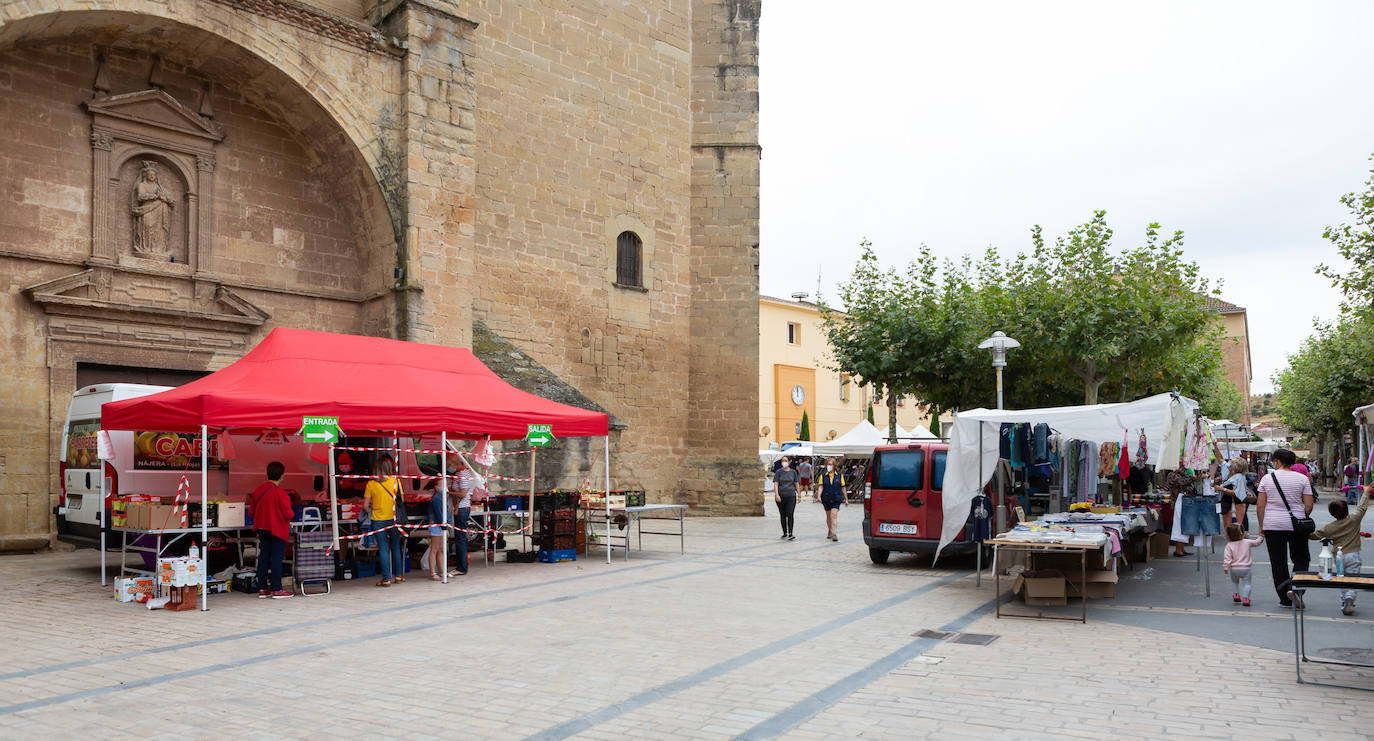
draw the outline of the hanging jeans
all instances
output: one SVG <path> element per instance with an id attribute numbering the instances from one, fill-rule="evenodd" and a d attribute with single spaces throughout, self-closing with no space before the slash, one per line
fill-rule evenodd
<path id="1" fill-rule="evenodd" d="M 1265 538 L 1265 544 L 1270 561 L 1275 590 L 1279 597 L 1281 604 L 1287 605 L 1291 604 L 1287 593 L 1287 583 L 1290 579 L 1290 573 L 1288 569 L 1288 561 L 1291 556 L 1294 571 L 1307 571 L 1310 566 L 1310 554 L 1307 537 L 1296 535 L 1292 530 L 1267 530 L 1262 532 Z"/>
<path id="2" fill-rule="evenodd" d="M 385 581 L 390 581 L 396 577 L 403 577 L 405 570 L 405 565 L 403 549 L 404 539 L 399 531 L 390 527 L 395 524 L 395 520 L 373 520 L 373 529 L 389 528 L 376 533 L 379 557 L 379 565 L 378 576 Z"/>
<path id="3" fill-rule="evenodd" d="M 1220 518 L 1216 510 L 1219 500 L 1217 496 L 1183 496 L 1181 531 L 1185 535 L 1220 535 Z"/>
<path id="4" fill-rule="evenodd" d="M 794 516 L 797 500 L 796 496 L 790 497 L 780 497 L 778 504 L 782 530 L 785 535 L 793 534 Z"/>

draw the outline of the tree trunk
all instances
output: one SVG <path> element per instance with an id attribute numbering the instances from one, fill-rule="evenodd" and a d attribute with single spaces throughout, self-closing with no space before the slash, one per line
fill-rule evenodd
<path id="1" fill-rule="evenodd" d="M 889 441 L 894 444 L 897 443 L 896 431 L 897 421 L 897 404 L 898 398 L 896 392 L 889 386 L 887 402 L 889 414 Z"/>
<path id="2" fill-rule="evenodd" d="M 1084 405 L 1094 405 L 1098 403 L 1098 393 L 1101 385 L 1106 378 L 1101 377 L 1093 377 L 1085 381 L 1085 390 Z"/>
<path id="3" fill-rule="evenodd" d="M 1096 360 L 1081 366 L 1073 363 L 1068 364 L 1068 368 L 1084 382 L 1085 397 L 1084 405 L 1093 405 L 1098 403 L 1098 394 L 1101 386 L 1106 379 L 1105 374 L 1098 375 Z"/>

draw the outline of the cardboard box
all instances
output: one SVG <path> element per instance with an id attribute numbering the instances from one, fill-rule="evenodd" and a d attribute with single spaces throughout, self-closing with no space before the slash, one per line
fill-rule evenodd
<path id="1" fill-rule="evenodd" d="M 139 599 L 139 595 L 148 595 L 154 591 L 155 582 L 152 577 L 141 576 L 130 578 L 118 578 L 114 580 L 115 599 L 120 602 L 144 601 Z"/>
<path id="2" fill-rule="evenodd" d="M 1076 573 L 1068 573 L 1067 578 L 1070 590 L 1091 599 L 1114 598 L 1119 575 L 1109 570 L 1089 570 L 1086 575 L 1087 581 L 1085 585 L 1080 585 L 1080 575 Z"/>
<path id="3" fill-rule="evenodd" d="M 1056 570 L 1076 578 L 1081 574 L 1084 568 L 1084 562 L 1078 551 L 1073 552 L 1055 552 L 1051 553 L 1031 552 L 1029 563 L 1032 570 Z M 1086 565 L 1087 569 L 1091 570 L 1095 564 L 1100 566 L 1102 560 L 1101 551 L 1088 551 Z"/>
<path id="4" fill-rule="evenodd" d="M 216 508 L 217 515 L 216 526 L 221 527 L 245 527 L 246 517 L 246 503 L 237 503 L 219 502 Z"/>
<path id="5" fill-rule="evenodd" d="M 1155 532 L 1148 535 L 1148 556 L 1147 560 L 1165 558 L 1169 557 L 1171 545 L 1170 540 L 1171 536 L 1167 533 L 1161 532 Z"/>
<path id="6" fill-rule="evenodd" d="M 1022 593 L 1025 604 L 1034 606 L 1067 605 L 1068 583 L 1063 574 L 1055 570 L 1043 570 L 1034 572 L 1023 572 L 1017 579 L 1013 587 L 1014 593 Z"/>
<path id="7" fill-rule="evenodd" d="M 157 530 L 168 530 L 179 529 L 183 527 L 180 514 L 175 506 L 156 504 L 146 505 L 148 523 L 144 529 Z"/>

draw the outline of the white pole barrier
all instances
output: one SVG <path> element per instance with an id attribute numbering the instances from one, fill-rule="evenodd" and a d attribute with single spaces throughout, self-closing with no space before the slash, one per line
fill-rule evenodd
<path id="1" fill-rule="evenodd" d="M 531 446 L 530 451 L 529 476 L 529 498 L 527 518 L 526 523 L 529 529 L 526 536 L 526 551 L 531 550 L 534 538 L 532 524 L 533 526 L 535 487 L 535 468 L 536 464 L 535 457 L 538 448 Z"/>
<path id="2" fill-rule="evenodd" d="M 201 611 L 208 611 L 207 573 L 208 569 L 208 450 L 209 446 L 207 425 L 201 424 L 201 492 L 201 552 L 202 562 L 200 572 Z"/>
<path id="3" fill-rule="evenodd" d="M 443 477 L 442 482 L 442 487 L 436 487 L 442 490 L 442 501 L 441 505 L 442 521 L 445 526 L 449 521 L 449 515 L 448 508 L 450 484 L 447 471 L 447 439 L 445 431 L 441 435 L 441 446 L 440 450 L 441 460 L 440 472 Z M 448 527 L 441 527 L 441 540 L 442 548 L 440 556 L 443 583 L 448 584 L 447 539 Z M 435 558 L 435 554 L 430 555 L 431 559 Z M 464 537 L 460 532 L 457 537 Z"/>
<path id="4" fill-rule="evenodd" d="M 611 539 L 610 491 L 609 442 L 609 433 L 605 438 L 605 490 L 604 494 L 606 521 L 606 548 L 607 564 L 611 564 Z M 626 548 L 628 556 L 628 542 L 629 532 L 627 528 L 626 537 Z"/>
<path id="5" fill-rule="evenodd" d="M 332 547 L 332 552 L 341 556 L 339 536 L 339 521 L 341 515 L 338 509 L 335 461 L 335 443 L 331 442 L 328 446 L 328 452 L 327 469 L 328 473 L 333 542 Z"/>

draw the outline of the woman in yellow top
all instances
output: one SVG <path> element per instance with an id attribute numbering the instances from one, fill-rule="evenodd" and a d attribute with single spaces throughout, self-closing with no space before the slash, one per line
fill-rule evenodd
<path id="1" fill-rule="evenodd" d="M 370 511 L 374 530 L 380 530 L 376 535 L 379 554 L 379 587 L 389 587 L 392 581 L 404 582 L 405 563 L 403 546 L 405 539 L 401 532 L 391 527 L 395 524 L 396 499 L 401 495 L 400 482 L 393 476 L 394 464 L 390 456 L 383 456 L 376 462 L 376 478 L 368 482 L 364 494 L 363 511 Z"/>

